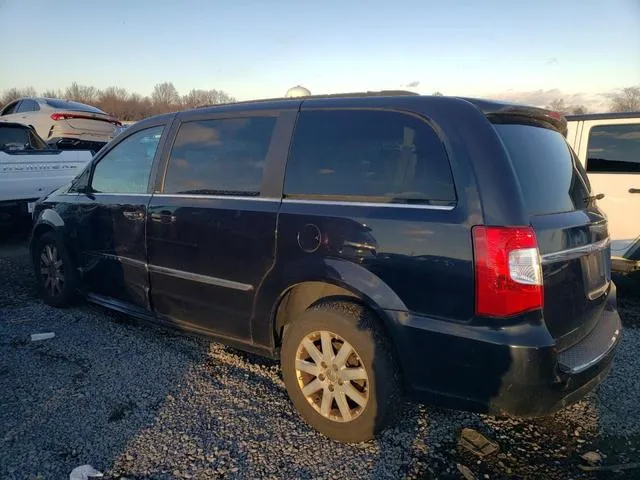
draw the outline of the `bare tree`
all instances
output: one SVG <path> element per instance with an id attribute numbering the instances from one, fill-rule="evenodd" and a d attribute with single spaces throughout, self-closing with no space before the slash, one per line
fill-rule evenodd
<path id="1" fill-rule="evenodd" d="M 623 112 L 640 111 L 640 86 L 622 88 L 621 90 L 613 94 L 609 95 L 610 101 L 610 110 L 613 112 Z"/>
<path id="2" fill-rule="evenodd" d="M 583 115 L 588 113 L 588 109 L 583 105 L 575 105 L 569 108 L 570 112 L 568 113 L 575 115 Z"/>
<path id="3" fill-rule="evenodd" d="M 187 95 L 182 96 L 182 105 L 188 108 L 194 108 L 199 106 L 229 103 L 235 102 L 237 100 L 226 93 L 226 92 L 214 89 L 210 90 L 192 89 Z"/>
<path id="4" fill-rule="evenodd" d="M 63 94 L 62 90 L 58 89 L 59 90 L 47 89 L 49 90 L 45 90 L 42 94 L 43 97 L 48 98 L 64 98 L 64 94 Z"/>
<path id="5" fill-rule="evenodd" d="M 165 82 L 160 84 L 156 84 L 151 97 L 154 105 L 159 113 L 169 112 L 178 108 L 180 101 L 180 97 L 175 87 L 172 82 Z"/>
<path id="6" fill-rule="evenodd" d="M 129 121 L 132 120 L 139 120 L 150 116 L 154 114 L 154 109 L 152 100 L 147 96 L 143 97 L 138 94 L 131 94 L 128 99 L 125 105 L 126 110 L 120 119 Z"/>
<path id="7" fill-rule="evenodd" d="M 567 104 L 563 98 L 557 98 L 550 103 L 546 108 L 553 111 L 562 113 L 564 115 L 576 115 L 589 113 L 587 109 L 584 105 L 573 105 Z"/>
<path id="8" fill-rule="evenodd" d="M 194 108 L 199 106 L 208 105 L 208 96 L 207 91 L 199 89 L 192 89 L 190 92 L 182 97 L 182 106 L 189 108 Z"/>
<path id="9" fill-rule="evenodd" d="M 17 99 L 25 97 L 36 97 L 36 90 L 32 87 L 27 87 L 20 89 L 16 88 L 12 88 L 4 92 L 0 98 L 0 102 L 3 106 Z"/>
<path id="10" fill-rule="evenodd" d="M 551 104 L 547 105 L 547 109 L 565 114 L 569 111 L 569 107 L 562 98 L 558 98 L 549 103 Z"/>
<path id="11" fill-rule="evenodd" d="M 121 118 L 125 112 L 126 108 L 125 107 L 128 96 L 127 91 L 123 88 L 112 86 L 101 92 L 96 104 L 101 109 L 116 117 Z"/>
<path id="12" fill-rule="evenodd" d="M 74 81 L 73 84 L 65 90 L 65 97 L 70 100 L 76 101 L 81 103 L 90 104 L 95 103 L 100 93 L 96 87 L 79 85 Z"/>
<path id="13" fill-rule="evenodd" d="M 439 91 L 434 92 L 432 95 L 435 96 L 443 96 L 443 94 Z"/>

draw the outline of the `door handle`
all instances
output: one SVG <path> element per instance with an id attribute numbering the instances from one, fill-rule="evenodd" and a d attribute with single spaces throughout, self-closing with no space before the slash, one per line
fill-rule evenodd
<path id="1" fill-rule="evenodd" d="M 159 213 L 152 213 L 151 216 L 152 221 L 162 223 L 175 223 L 176 221 L 176 216 L 171 213 L 172 212 L 167 211 L 163 211 Z"/>
<path id="2" fill-rule="evenodd" d="M 633 194 L 634 193 L 640 193 L 640 188 L 630 188 L 628 191 L 628 192 Z"/>
<path id="3" fill-rule="evenodd" d="M 139 211 L 123 211 L 122 213 L 124 217 L 130 220 L 135 221 L 140 221 L 144 219 L 144 213 Z"/>

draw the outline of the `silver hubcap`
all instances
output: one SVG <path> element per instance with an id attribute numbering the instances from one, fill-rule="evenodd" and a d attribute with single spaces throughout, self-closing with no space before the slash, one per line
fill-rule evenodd
<path id="1" fill-rule="evenodd" d="M 40 271 L 43 281 L 45 290 L 52 296 L 56 296 L 61 293 L 64 283 L 64 277 L 63 262 L 59 257 L 57 249 L 55 245 L 47 244 L 42 250 L 40 258 Z"/>
<path id="2" fill-rule="evenodd" d="M 303 394 L 316 411 L 326 418 L 338 422 L 348 422 L 354 420 L 365 410 L 369 397 L 369 386 L 368 375 L 358 354 L 352 346 L 337 334 L 327 331 L 317 331 L 309 334 L 303 339 L 298 347 L 296 355 L 296 373 L 299 386 Z"/>

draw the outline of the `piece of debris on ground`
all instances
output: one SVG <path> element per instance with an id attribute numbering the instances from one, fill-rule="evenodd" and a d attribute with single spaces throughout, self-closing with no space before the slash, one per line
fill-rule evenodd
<path id="1" fill-rule="evenodd" d="M 499 450 L 498 444 L 488 439 L 478 431 L 470 428 L 464 428 L 461 432 L 459 443 L 462 447 L 479 456 L 485 457 L 494 453 Z"/>
<path id="2" fill-rule="evenodd" d="M 54 338 L 56 333 L 52 332 L 46 332 L 44 333 L 39 333 L 31 334 L 31 341 L 40 341 Z"/>

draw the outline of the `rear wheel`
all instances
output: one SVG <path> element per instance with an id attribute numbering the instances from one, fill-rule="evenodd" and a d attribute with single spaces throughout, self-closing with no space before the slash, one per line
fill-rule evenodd
<path id="1" fill-rule="evenodd" d="M 38 239 L 34 253 L 33 263 L 40 293 L 45 303 L 57 307 L 67 307 L 76 299 L 78 282 L 76 273 L 69 255 L 61 240 L 54 232 L 47 232 Z"/>
<path id="2" fill-rule="evenodd" d="M 284 381 L 291 400 L 305 421 L 326 436 L 344 442 L 360 442 L 369 440 L 387 425 L 391 413 L 401 401 L 398 372 L 394 361 L 390 344 L 376 317 L 361 306 L 345 302 L 322 304 L 307 311 L 285 328 L 281 356 L 281 363 Z"/>

